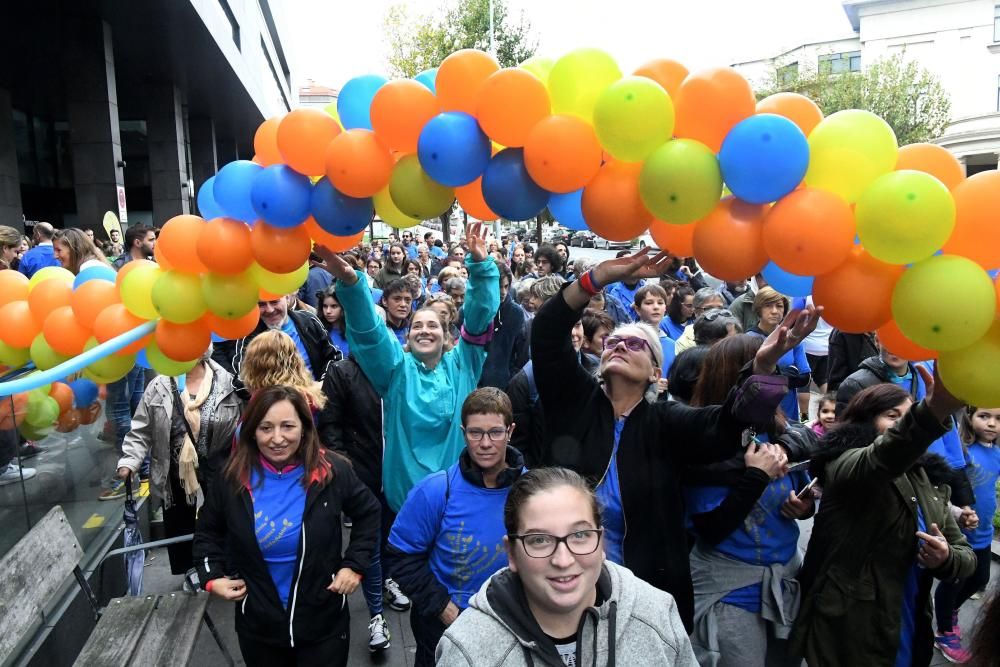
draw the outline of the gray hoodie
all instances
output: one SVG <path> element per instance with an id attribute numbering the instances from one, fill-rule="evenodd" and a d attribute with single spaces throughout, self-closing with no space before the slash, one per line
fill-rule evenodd
<path id="1" fill-rule="evenodd" d="M 576 667 L 654 666 L 659 667 L 697 667 L 697 662 L 672 596 L 640 580 L 628 569 L 606 561 L 597 585 L 603 603 L 584 611 L 577 633 Z M 470 601 L 470 605 L 446 631 L 436 649 L 437 666 L 507 667 L 543 665 L 565 667 L 553 643 L 542 631 L 528 609 L 526 598 L 518 576 L 506 568 L 493 575 Z"/>

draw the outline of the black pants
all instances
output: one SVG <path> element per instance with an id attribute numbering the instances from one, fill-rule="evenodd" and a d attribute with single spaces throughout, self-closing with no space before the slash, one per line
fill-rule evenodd
<path id="1" fill-rule="evenodd" d="M 435 649 L 446 628 L 439 619 L 420 615 L 411 609 L 409 616 L 411 627 L 416 643 L 416 653 L 414 667 L 433 667 L 435 660 Z"/>
<path id="2" fill-rule="evenodd" d="M 974 551 L 977 561 L 976 571 L 967 579 L 955 581 L 942 581 L 936 589 L 934 600 L 938 634 L 953 631 L 952 614 L 977 591 L 985 587 L 990 577 L 991 551 L 990 546 Z"/>
<path id="3" fill-rule="evenodd" d="M 262 643 L 238 633 L 240 649 L 247 667 L 347 667 L 350 642 L 349 621 L 342 624 L 344 628 L 322 642 L 306 644 L 298 644 L 294 647 L 280 647 Z"/>
<path id="4" fill-rule="evenodd" d="M 187 504 L 186 495 L 174 470 L 170 470 L 167 476 L 167 480 L 171 490 L 172 500 L 172 506 L 163 510 L 164 531 L 167 538 L 192 534 L 195 530 L 195 508 Z M 168 555 L 172 575 L 183 575 L 193 567 L 192 547 L 193 543 L 189 541 L 167 546 Z"/>

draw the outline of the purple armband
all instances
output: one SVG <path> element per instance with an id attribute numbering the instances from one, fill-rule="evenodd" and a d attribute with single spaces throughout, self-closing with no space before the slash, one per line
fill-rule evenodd
<path id="1" fill-rule="evenodd" d="M 492 321 L 486 332 L 478 335 L 474 335 L 468 332 L 464 325 L 461 327 L 461 336 L 467 343 L 484 346 L 493 339 L 494 330 L 493 330 Z"/>

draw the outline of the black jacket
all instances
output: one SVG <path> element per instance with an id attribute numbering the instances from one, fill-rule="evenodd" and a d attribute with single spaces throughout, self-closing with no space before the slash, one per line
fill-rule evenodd
<path id="1" fill-rule="evenodd" d="M 382 406 L 381 400 L 353 356 L 330 364 L 323 383 L 323 392 L 327 398 L 327 403 L 318 416 L 318 428 L 321 442 L 332 450 L 342 454 L 350 460 L 358 477 L 373 493 L 378 494 L 382 487 L 382 465 L 383 451 Z"/>
<path id="2" fill-rule="evenodd" d="M 291 319 L 307 352 L 309 365 L 316 380 L 320 382 L 329 362 L 338 360 L 343 357 L 339 350 L 333 346 L 329 339 L 329 335 L 322 323 L 313 314 L 303 311 L 288 310 L 288 315 Z M 244 389 L 239 373 L 247 347 L 254 338 L 268 330 L 267 325 L 261 320 L 254 331 L 241 339 L 216 342 L 212 358 L 235 376 L 234 385 L 239 391 Z"/>
<path id="3" fill-rule="evenodd" d="M 754 391 L 733 391 L 722 406 L 692 408 L 670 401 L 651 403 L 642 400 L 626 418 L 620 440 L 617 462 L 626 529 L 624 544 L 624 564 L 643 580 L 673 595 L 688 632 L 693 627 L 693 594 L 685 529 L 685 510 L 680 487 L 681 470 L 685 464 L 708 463 L 726 459 L 740 450 L 742 430 L 750 425 L 739 417 L 751 405 L 762 414 L 773 414 L 783 396 L 753 399 Z M 568 306 L 561 293 L 542 306 L 533 322 L 531 344 L 534 372 L 546 418 L 546 433 L 542 455 L 543 464 L 565 466 L 583 475 L 595 487 L 607 472 L 613 451 L 615 418 L 613 407 L 597 380 L 577 363 L 570 339 L 571 328 L 579 318 L 579 313 Z"/>
<path id="4" fill-rule="evenodd" d="M 404 552 L 388 544 L 383 554 L 383 566 L 387 576 L 395 580 L 410 598 L 413 604 L 413 613 L 436 620 L 450 600 L 448 590 L 432 572 L 429 565 L 430 553 L 410 553 Z M 520 453 L 515 448 L 507 446 L 506 461 L 508 468 L 497 477 L 497 488 L 508 488 L 523 474 L 524 461 Z M 459 459 L 459 469 L 463 477 L 469 484 L 485 489 L 482 472 L 473 465 L 467 451 L 463 449 Z"/>
<path id="5" fill-rule="evenodd" d="M 877 343 L 874 333 L 850 334 L 833 328 L 829 338 L 828 369 L 828 391 L 835 392 L 846 378 L 859 369 L 861 362 L 868 358 L 879 354 Z"/>
<path id="6" fill-rule="evenodd" d="M 270 645 L 287 646 L 296 642 L 317 643 L 332 635 L 348 613 L 346 597 L 326 590 L 339 569 L 346 567 L 363 574 L 370 563 L 379 533 L 380 510 L 378 501 L 358 479 L 348 463 L 339 456 L 328 455 L 333 467 L 334 479 L 326 485 L 313 484 L 308 488 L 294 580 L 288 609 L 284 608 L 262 556 L 255 532 L 253 503 L 248 488 L 236 492 L 229 481 L 220 479 L 213 485 L 199 514 L 193 545 L 193 555 L 202 583 L 228 575 L 244 579 L 248 595 L 237 606 L 235 626 L 238 633 Z M 341 511 L 354 519 L 350 542 L 342 557 Z"/>
<path id="7" fill-rule="evenodd" d="M 522 307 L 513 300 L 512 295 L 508 293 L 494 318 L 493 337 L 486 347 L 487 355 L 478 387 L 494 387 L 505 390 L 512 377 L 524 366 L 528 358 L 528 342 L 526 330 L 526 315 Z"/>

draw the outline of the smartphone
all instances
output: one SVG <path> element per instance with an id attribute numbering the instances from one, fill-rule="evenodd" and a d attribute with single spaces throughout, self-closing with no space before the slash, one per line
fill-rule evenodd
<path id="1" fill-rule="evenodd" d="M 803 489 L 796 494 L 796 499 L 803 499 L 812 489 L 814 485 L 816 485 L 818 478 L 813 478 Z"/>

